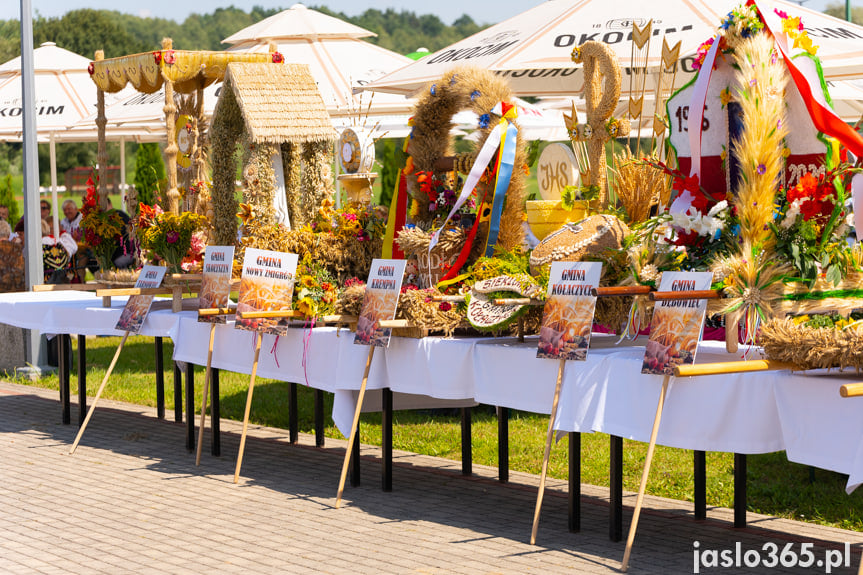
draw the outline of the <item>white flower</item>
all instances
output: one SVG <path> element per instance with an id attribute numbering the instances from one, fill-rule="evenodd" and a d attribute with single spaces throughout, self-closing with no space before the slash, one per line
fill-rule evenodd
<path id="1" fill-rule="evenodd" d="M 719 213 L 725 210 L 728 206 L 728 200 L 724 200 L 714 205 L 712 209 L 708 212 L 707 217 L 711 218 L 715 218 Z"/>
<path id="2" fill-rule="evenodd" d="M 788 229 L 793 226 L 796 221 L 797 217 L 800 213 L 800 208 L 801 200 L 795 200 L 789 207 L 786 212 L 785 216 L 780 223 L 780 227 L 784 229 Z"/>

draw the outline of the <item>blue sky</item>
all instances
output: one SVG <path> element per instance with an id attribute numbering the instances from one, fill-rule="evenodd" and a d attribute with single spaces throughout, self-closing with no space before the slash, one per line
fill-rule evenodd
<path id="1" fill-rule="evenodd" d="M 350 15 L 357 15 L 369 8 L 385 9 L 391 7 L 397 10 L 410 10 L 419 14 L 432 13 L 437 14 L 443 22 L 450 23 L 466 12 L 478 23 L 495 23 L 515 15 L 539 3 L 539 0 L 436 0 L 432 2 L 401 0 L 316 0 L 305 3 L 309 5 L 325 5 L 331 9 Z M 115 0 L 30 0 L 34 10 L 46 17 L 59 16 L 72 9 L 87 8 L 118 10 L 143 16 L 159 16 L 181 21 L 190 13 L 211 13 L 216 7 L 238 6 L 248 10 L 251 6 L 257 5 L 267 8 L 287 8 L 294 4 L 292 0 L 283 1 L 277 0 L 187 0 L 180 2 L 173 0 L 149 0 L 145 3 L 119 2 Z M 21 0 L 1 0 L 0 5 L 0 19 L 18 19 Z M 830 3 L 836 3 L 840 0 L 806 0 L 802 3 L 808 8 L 822 10 Z M 852 5 L 860 5 L 859 0 L 853 0 Z"/>

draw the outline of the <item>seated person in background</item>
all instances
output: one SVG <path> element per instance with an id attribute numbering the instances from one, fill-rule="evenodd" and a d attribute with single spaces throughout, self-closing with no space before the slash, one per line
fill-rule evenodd
<path id="1" fill-rule="evenodd" d="M 59 223 L 61 230 L 70 234 L 76 241 L 81 241 L 82 233 L 80 226 L 83 215 L 79 210 L 74 200 L 68 199 L 62 203 L 62 209 L 65 216 Z"/>
<path id="2" fill-rule="evenodd" d="M 18 242 L 9 241 L 11 234 L 12 236 L 11 227 L 7 221 L 0 220 L 0 293 L 20 291 L 25 291 L 25 275 L 23 255 L 23 246 Z"/>
<path id="3" fill-rule="evenodd" d="M 5 205 L 0 205 L 0 220 L 9 222 L 8 221 L 9 215 L 9 207 Z"/>
<path id="4" fill-rule="evenodd" d="M 41 200 L 40 202 L 41 218 L 44 220 L 48 220 L 52 218 L 51 211 L 51 204 L 46 200 Z"/>
<path id="5" fill-rule="evenodd" d="M 24 241 L 24 217 L 22 216 L 17 223 L 14 228 L 12 236 L 9 238 L 16 242 L 23 243 Z"/>
<path id="6" fill-rule="evenodd" d="M 115 266 L 119 269 L 125 269 L 133 266 L 135 262 L 136 246 L 130 235 L 130 217 L 124 212 L 120 210 L 116 210 L 118 214 L 123 221 L 124 226 L 120 242 L 112 257 Z"/>
<path id="7" fill-rule="evenodd" d="M 68 283 L 70 277 L 74 275 L 73 264 L 73 257 L 77 251 L 77 243 L 68 232 L 62 232 L 59 239 L 51 235 L 51 228 L 47 221 L 42 220 L 42 238 L 43 264 L 45 279 L 45 283 L 57 284 L 62 283 Z"/>

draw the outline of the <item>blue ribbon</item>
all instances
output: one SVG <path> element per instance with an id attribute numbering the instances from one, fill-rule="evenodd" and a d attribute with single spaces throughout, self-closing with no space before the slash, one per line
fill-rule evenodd
<path id="1" fill-rule="evenodd" d="M 517 128 L 515 124 L 509 122 L 507 127 L 501 152 L 500 162 L 493 199 L 492 209 L 490 217 L 490 228 L 485 253 L 485 257 L 492 257 L 499 233 L 500 223 L 504 204 L 504 200 L 512 175 L 516 154 Z"/>

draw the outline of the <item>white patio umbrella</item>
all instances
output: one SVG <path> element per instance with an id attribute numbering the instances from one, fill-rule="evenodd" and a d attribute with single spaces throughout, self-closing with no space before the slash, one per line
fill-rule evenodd
<path id="1" fill-rule="evenodd" d="M 629 0 L 548 0 L 527 11 L 447 47 L 376 80 L 365 87 L 371 90 L 410 95 L 457 65 L 470 64 L 494 71 L 509 80 L 514 93 L 520 96 L 569 96 L 583 91 L 582 67 L 571 62 L 571 49 L 589 40 L 603 41 L 613 48 L 623 71 L 622 93 L 626 94 L 629 88 L 627 68 L 631 65 L 631 28 L 633 21 L 642 27 L 653 18 L 654 24 L 647 65 L 654 70 L 660 66 L 663 35 L 671 46 L 681 41 L 681 55 L 692 55 L 703 41 L 713 36 L 723 17 L 743 0 L 657 0 L 650 2 L 633 2 Z M 845 79 L 863 77 L 863 28 L 783 0 L 756 0 L 762 10 L 782 9 L 792 16 L 800 16 L 814 42 L 820 46 L 818 53 L 827 79 Z M 690 58 L 684 58 L 677 80 L 678 87 L 694 74 Z"/>
<path id="2" fill-rule="evenodd" d="M 53 211 L 53 226 L 55 237 L 59 237 L 59 222 L 57 200 L 56 150 L 55 143 L 61 141 L 84 141 L 96 139 L 83 133 L 75 134 L 71 131 L 76 124 L 91 113 L 96 104 L 96 92 L 88 74 L 89 59 L 59 47 L 50 41 L 33 50 L 36 102 L 37 141 L 50 143 L 51 183 Z M 17 57 L 0 66 L 0 141 L 22 141 L 21 58 Z"/>
<path id="3" fill-rule="evenodd" d="M 361 98 L 352 94 L 354 90 L 383 75 L 410 63 L 411 59 L 360 39 L 376 35 L 372 32 L 308 8 L 301 4 L 295 4 L 290 8 L 246 28 L 223 40 L 224 44 L 230 44 L 229 51 L 267 52 L 270 41 L 274 43 L 287 62 L 308 64 L 331 116 L 357 116 L 385 114 L 389 115 L 409 112 L 413 103 L 402 96 L 376 94 L 371 100 L 368 94 Z"/>

